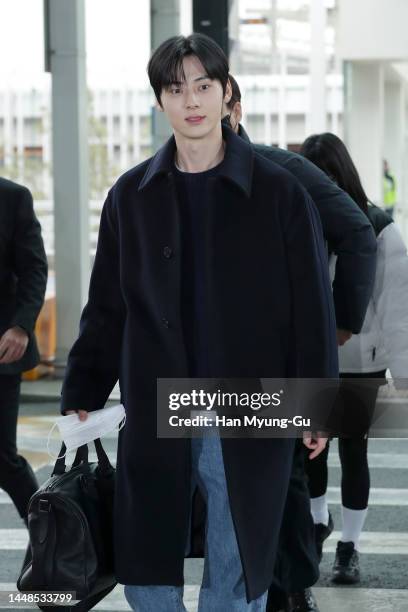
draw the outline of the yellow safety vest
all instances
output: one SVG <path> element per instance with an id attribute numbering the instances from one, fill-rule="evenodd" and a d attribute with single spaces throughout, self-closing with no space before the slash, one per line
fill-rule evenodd
<path id="1" fill-rule="evenodd" d="M 387 209 L 395 207 L 397 200 L 396 183 L 395 179 L 393 175 L 389 174 L 388 177 L 384 175 L 383 182 L 383 198 L 384 208 Z"/>

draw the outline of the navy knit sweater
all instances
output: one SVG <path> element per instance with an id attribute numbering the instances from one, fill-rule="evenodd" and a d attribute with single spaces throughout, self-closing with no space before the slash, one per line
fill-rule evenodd
<path id="1" fill-rule="evenodd" d="M 206 287 L 206 263 L 210 238 L 207 234 L 207 216 L 209 192 L 208 187 L 208 179 L 218 174 L 220 165 L 204 172 L 194 173 L 183 172 L 174 167 L 174 173 L 177 193 L 180 209 L 182 244 L 182 294 L 181 298 L 183 330 L 189 363 L 190 377 L 200 377 L 204 378 L 210 376 L 209 362 L 210 357 L 208 343 L 208 297 Z"/>

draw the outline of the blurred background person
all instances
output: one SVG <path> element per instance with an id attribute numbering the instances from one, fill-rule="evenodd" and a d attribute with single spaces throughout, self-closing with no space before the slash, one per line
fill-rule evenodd
<path id="1" fill-rule="evenodd" d="M 398 380 L 405 379 L 408 369 L 408 262 L 406 246 L 397 227 L 388 214 L 370 202 L 361 183 L 357 170 L 343 142 L 335 134 L 326 133 L 309 137 L 302 146 L 301 153 L 320 168 L 338 185 L 352 197 L 370 221 L 377 237 L 377 265 L 374 289 L 361 332 L 354 336 L 343 346 L 339 348 L 339 359 L 341 378 L 360 379 L 368 428 L 374 411 L 379 386 L 384 382 L 387 367 L 398 386 Z M 338 441 L 342 476 L 341 486 L 342 504 L 342 533 L 337 548 L 332 577 L 336 583 L 356 583 L 360 581 L 359 558 L 359 539 L 367 514 L 370 484 L 370 477 L 367 455 L 368 435 L 356 437 L 340 437 Z M 316 534 L 320 558 L 322 551 L 322 541 L 318 534 L 333 528 L 326 495 L 328 478 L 327 462 L 328 448 L 316 460 L 307 464 L 311 502 L 311 509 L 316 528 Z M 349 393 L 350 388 L 346 382 L 342 399 L 346 416 L 349 410 L 349 427 L 353 428 L 354 411 L 358 408 Z M 337 257 L 331 254 L 330 261 L 332 276 Z M 329 242 L 329 251 L 333 250 Z"/>
<path id="2" fill-rule="evenodd" d="M 393 218 L 397 202 L 397 197 L 396 180 L 394 176 L 391 172 L 387 160 L 383 160 L 383 205 L 386 212 Z"/>
<path id="3" fill-rule="evenodd" d="M 0 177 L 0 486 L 11 498 L 21 518 L 27 523 L 27 505 L 31 496 L 38 488 L 37 480 L 31 467 L 25 458 L 18 454 L 16 442 L 17 422 L 22 372 L 33 368 L 39 361 L 39 354 L 34 333 L 34 326 L 44 300 L 47 281 L 47 262 L 39 223 L 34 213 L 32 196 L 29 190 L 22 186 Z"/>

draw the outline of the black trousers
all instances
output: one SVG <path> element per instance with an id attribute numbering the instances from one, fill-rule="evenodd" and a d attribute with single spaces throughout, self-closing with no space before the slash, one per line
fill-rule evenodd
<path id="1" fill-rule="evenodd" d="M 386 382 L 385 374 L 386 370 L 376 372 L 356 374 L 341 374 L 342 383 L 338 399 L 340 403 L 339 415 L 343 415 L 344 423 L 339 429 L 351 433 L 357 422 L 357 431 L 368 430 L 374 414 L 379 387 Z M 352 510 L 363 510 L 367 508 L 368 504 L 370 485 L 370 477 L 367 453 L 368 443 L 368 437 L 350 435 L 346 437 L 338 437 L 338 447 L 342 473 L 341 485 L 342 505 Z M 327 464 L 329 449 L 329 443 L 326 448 L 317 458 L 307 464 L 308 483 L 311 497 L 320 497 L 326 493 L 328 482 L 328 468 Z"/>
<path id="2" fill-rule="evenodd" d="M 305 456 L 303 440 L 299 438 L 296 442 L 292 469 L 281 529 L 273 582 L 268 591 L 267 612 L 272 612 L 284 607 L 288 593 L 300 591 L 313 585 L 319 579 L 319 564 L 315 542 L 313 521 L 310 509 L 310 500 L 305 471 L 305 461 L 310 461 Z"/>
<path id="3" fill-rule="evenodd" d="M 21 375 L 0 375 L 0 486 L 11 498 L 22 518 L 27 522 L 27 508 L 29 499 L 39 486 L 33 470 L 24 457 L 20 456 L 17 451 L 16 441 L 17 433 L 17 424 L 21 379 Z"/>
<path id="4" fill-rule="evenodd" d="M 341 485 L 341 493 L 342 505 L 347 508 L 355 510 L 363 510 L 367 508 L 368 504 L 370 484 L 370 477 L 367 454 L 368 438 L 339 438 L 338 443 L 339 454 L 342 472 Z M 329 449 L 329 442 L 325 449 L 314 461 L 309 467 L 308 472 L 310 494 L 312 498 L 319 497 L 325 494 L 327 490 L 328 480 L 328 468 L 327 464 Z"/>

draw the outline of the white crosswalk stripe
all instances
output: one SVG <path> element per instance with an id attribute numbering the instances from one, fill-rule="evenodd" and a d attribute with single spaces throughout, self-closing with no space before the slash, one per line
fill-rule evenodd
<path id="1" fill-rule="evenodd" d="M 368 532 L 366 531 L 361 534 L 360 547 L 362 553 L 371 554 L 386 554 L 390 555 L 397 554 L 408 554 L 408 533 L 392 532 Z M 20 528 L 14 529 L 0 529 L 0 549 L 5 550 L 24 550 L 28 542 L 28 535 L 26 529 Z M 335 531 L 325 543 L 325 551 L 334 553 L 337 541 L 340 537 L 340 532 Z"/>
<path id="2" fill-rule="evenodd" d="M 403 612 L 408 609 L 408 591 L 399 589 L 355 589 L 314 587 L 313 591 L 322 612 L 345 612 L 357 610 L 361 612 Z M 130 609 L 123 593 L 123 585 L 118 585 L 107 597 L 92 609 L 102 612 L 107 611 L 122 612 Z M 199 589 L 199 585 L 184 585 L 184 602 L 188 612 L 197 612 L 197 602 Z M 10 604 L 5 603 L 8 599 L 8 593 L 17 591 L 14 583 L 0 583 L 0 609 L 10 609 Z M 13 604 L 12 609 L 30 609 L 25 606 Z"/>
<path id="3" fill-rule="evenodd" d="M 388 453 L 390 454 L 378 453 L 369 453 L 369 466 L 373 469 L 377 468 L 400 469 L 408 470 L 408 454 Z M 328 463 L 329 467 L 340 467 L 340 462 L 339 457 L 337 453 L 330 453 Z"/>
<path id="4" fill-rule="evenodd" d="M 370 502 L 369 500 L 370 507 L 378 505 L 381 506 L 408 506 L 408 489 L 402 488 L 380 488 L 372 487 L 370 490 Z M 328 487 L 327 491 L 329 504 L 341 504 L 341 492 L 340 487 Z"/>

